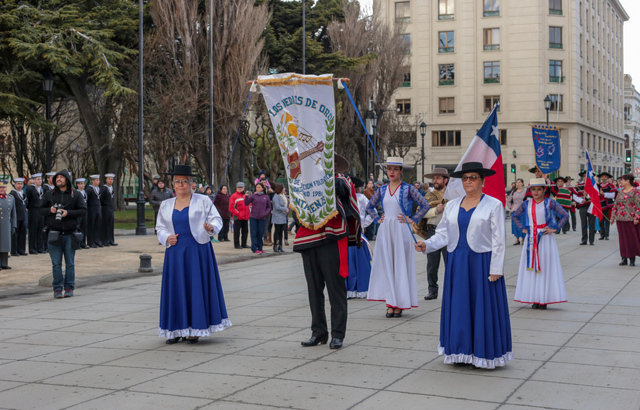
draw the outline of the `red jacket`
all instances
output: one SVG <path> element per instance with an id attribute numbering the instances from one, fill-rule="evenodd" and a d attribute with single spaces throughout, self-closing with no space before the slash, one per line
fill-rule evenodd
<path id="1" fill-rule="evenodd" d="M 229 211 L 239 220 L 248 220 L 250 216 L 250 210 L 249 206 L 246 206 L 244 201 L 245 197 L 244 193 L 235 192 L 229 199 Z"/>

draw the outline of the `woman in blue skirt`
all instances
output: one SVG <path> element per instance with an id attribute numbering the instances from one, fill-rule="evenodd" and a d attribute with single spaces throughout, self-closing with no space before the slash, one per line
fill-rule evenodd
<path id="1" fill-rule="evenodd" d="M 167 344 L 173 344 L 185 339 L 188 343 L 197 343 L 199 337 L 207 336 L 231 326 L 227 313 L 217 265 L 210 241 L 211 236 L 220 231 L 223 225 L 222 219 L 210 199 L 203 195 L 194 195 L 191 189 L 192 168 L 187 165 L 176 165 L 173 175 L 176 197 L 163 201 L 159 210 L 156 228 L 159 242 L 167 247 L 163 269 L 160 311 L 160 321 L 158 335 L 167 338 Z"/>
<path id="2" fill-rule="evenodd" d="M 416 243 L 416 250 L 423 252 L 432 252 L 446 246 L 448 253 L 446 265 L 441 317 L 439 354 L 445 356 L 444 363 L 457 364 L 491 369 L 505 364 L 513 358 L 508 302 L 503 274 L 506 234 L 504 208 L 500 201 L 482 193 L 484 178 L 496 173 L 477 162 L 464 163 L 461 170 L 451 174 L 451 178 L 461 178 L 466 195 L 449 202 L 434 236 L 425 242 Z"/>

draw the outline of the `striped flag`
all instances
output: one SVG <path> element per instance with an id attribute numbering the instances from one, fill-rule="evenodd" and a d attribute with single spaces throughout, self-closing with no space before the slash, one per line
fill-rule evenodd
<path id="1" fill-rule="evenodd" d="M 595 177 L 593 168 L 588 150 L 585 150 L 587 162 L 587 170 L 586 174 L 584 191 L 591 199 L 592 204 L 590 210 L 591 214 L 595 216 L 599 219 L 603 218 L 602 210 L 599 198 L 599 193 Z"/>

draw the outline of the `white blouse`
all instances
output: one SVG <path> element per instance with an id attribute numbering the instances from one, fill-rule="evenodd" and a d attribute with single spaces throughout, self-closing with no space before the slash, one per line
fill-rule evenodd
<path id="1" fill-rule="evenodd" d="M 467 233 L 467 241 L 471 249 L 477 253 L 492 252 L 490 268 L 490 275 L 503 275 L 506 246 L 506 238 L 505 215 L 503 204 L 498 200 L 485 194 L 471 216 Z M 457 247 L 460 234 L 458 222 L 459 209 L 464 197 L 460 197 L 450 201 L 445 208 L 442 220 L 437 227 L 435 235 L 426 241 L 426 253 L 434 252 L 446 246 L 448 252 L 453 252 Z"/>
<path id="2" fill-rule="evenodd" d="M 193 194 L 190 201 L 189 208 L 189 222 L 191 233 L 198 243 L 205 244 L 210 241 L 210 237 L 219 232 L 222 228 L 223 224 L 222 219 L 213 203 L 208 196 L 203 195 Z M 175 197 L 163 201 L 160 206 L 156 226 L 158 240 L 166 247 L 170 247 L 167 243 L 168 236 L 175 234 L 172 218 L 176 200 Z M 210 235 L 204 228 L 205 222 L 210 224 L 214 227 L 214 231 Z"/>

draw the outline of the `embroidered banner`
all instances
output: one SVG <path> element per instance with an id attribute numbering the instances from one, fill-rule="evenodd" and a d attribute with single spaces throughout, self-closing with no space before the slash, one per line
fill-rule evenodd
<path id="1" fill-rule="evenodd" d="M 290 190 L 291 206 L 297 214 L 301 224 L 310 229 L 319 229 L 337 214 L 335 194 L 334 163 L 335 107 L 332 75 L 313 76 L 288 73 L 265 76 L 259 76 L 258 80 L 280 148 L 288 179 Z"/>
<path id="2" fill-rule="evenodd" d="M 533 140 L 536 160 L 536 164 L 543 174 L 550 174 L 560 169 L 561 165 L 561 151 L 559 134 L 559 130 L 555 127 L 550 127 L 537 125 L 533 125 L 532 130 Z"/>

